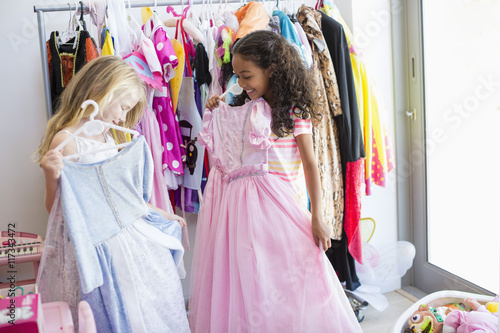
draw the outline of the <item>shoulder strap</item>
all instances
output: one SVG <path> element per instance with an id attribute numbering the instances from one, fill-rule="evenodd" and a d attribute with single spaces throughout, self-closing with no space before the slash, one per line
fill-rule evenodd
<path id="1" fill-rule="evenodd" d="M 190 62 L 189 57 L 189 52 L 187 52 L 188 48 L 187 49 L 186 39 L 188 38 L 186 33 L 183 28 L 183 24 L 184 16 L 180 16 L 182 17 L 178 20 L 176 27 L 175 37 L 177 40 L 179 31 L 180 29 L 180 35 L 184 50 L 186 66 L 188 70 L 188 72 L 191 78 L 193 76 Z"/>

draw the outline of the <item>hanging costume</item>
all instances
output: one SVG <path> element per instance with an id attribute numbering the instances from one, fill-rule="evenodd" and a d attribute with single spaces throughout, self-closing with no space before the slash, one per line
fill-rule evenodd
<path id="1" fill-rule="evenodd" d="M 363 176 L 365 151 L 364 150 L 362 132 L 360 127 L 359 114 L 348 46 L 342 26 L 324 13 L 320 12 L 324 37 L 331 55 L 339 89 L 340 98 L 342 109 L 342 114 L 335 117 L 339 134 L 340 151 L 345 191 L 345 210 L 344 227 L 347 237 L 349 252 L 358 262 L 362 263 L 361 235 L 358 228 L 361 210 L 361 192 Z"/>
<path id="2" fill-rule="evenodd" d="M 198 137 L 213 155 L 215 164 L 210 173 L 199 215 L 191 285 L 190 310 L 190 322 L 193 332 L 325 332 L 333 329 L 337 332 L 362 332 L 341 286 L 323 251 L 314 244 L 311 227 L 311 215 L 297 200 L 290 185 L 274 175 L 268 173 L 267 152 L 271 144 L 269 138 L 271 131 L 271 107 L 261 98 L 239 107 L 230 107 L 222 101 L 217 109 L 205 111 L 202 131 Z"/>
<path id="3" fill-rule="evenodd" d="M 302 43 L 296 30 L 289 17 L 283 11 L 279 10 L 274 10 L 273 15 L 279 18 L 280 34 L 288 40 L 296 49 L 300 55 L 304 59 L 304 63 L 307 63 L 304 53 L 302 49 Z"/>
<path id="4" fill-rule="evenodd" d="M 253 31 L 260 30 L 265 30 L 269 23 L 269 17 L 266 12 L 263 4 L 255 1 L 251 1 L 237 10 L 234 14 L 238 20 L 239 24 L 239 28 L 236 36 L 236 40 L 241 38 Z"/>
<path id="5" fill-rule="evenodd" d="M 321 0 L 321 10 L 343 26 L 349 49 L 357 100 L 366 156 L 365 159 L 365 173 L 364 177 L 366 186 L 366 195 L 372 195 L 372 184 L 385 187 L 386 183 L 387 175 L 394 167 L 394 162 L 390 147 L 390 141 L 386 123 L 383 117 L 382 109 L 377 99 L 373 83 L 370 79 L 360 53 L 356 46 L 352 44 L 353 38 L 351 31 L 341 16 L 339 11 L 331 0 Z"/>
<path id="6" fill-rule="evenodd" d="M 59 97 L 73 76 L 77 72 L 88 62 L 99 56 L 96 46 L 87 30 L 81 30 L 77 32 L 76 48 L 73 49 L 73 43 L 74 39 L 72 39 L 65 44 L 57 46 L 57 39 L 60 33 L 56 31 L 51 32 L 50 38 L 47 42 L 47 50 L 50 78 L 50 82 L 52 106 L 52 113 L 55 113 Z"/>
<path id="7" fill-rule="evenodd" d="M 136 50 L 122 59 L 133 67 L 139 77 L 148 85 L 146 90 L 147 102 L 143 117 L 139 125 L 140 131 L 144 136 L 153 156 L 154 172 L 154 179 L 150 202 L 153 205 L 168 212 L 173 212 L 173 207 L 170 202 L 164 173 L 172 174 L 173 172 L 163 165 L 163 157 L 164 150 L 161 139 L 161 132 L 158 120 L 152 108 L 154 95 L 154 89 L 162 89 L 165 82 L 163 76 L 164 68 L 160 63 L 152 41 L 145 36 L 140 26 L 135 28 L 134 50 Z"/>
<path id="8" fill-rule="evenodd" d="M 324 222 L 333 228 L 333 239 L 340 239 L 343 230 L 344 196 L 339 146 L 339 136 L 334 117 L 342 113 L 336 80 L 328 49 L 325 42 L 318 21 L 321 15 L 308 7 L 301 6 L 297 14 L 297 18 L 311 44 L 314 62 L 312 71 L 314 80 L 313 84 L 316 88 L 316 94 L 319 100 L 320 107 L 319 112 L 322 116 L 321 124 L 313 128 L 313 137 L 315 153 L 318 159 L 318 169 L 321 181 L 321 194 Z"/>
<path id="9" fill-rule="evenodd" d="M 154 90 L 153 108 L 160 126 L 160 132 L 163 150 L 163 157 L 162 164 L 164 169 L 168 168 L 172 172 L 177 175 L 183 175 L 183 170 L 182 161 L 184 154 L 184 150 L 181 146 L 180 129 L 178 121 L 175 116 L 174 111 L 174 107 L 168 83 L 175 75 L 175 69 L 178 64 L 178 60 L 170 40 L 167 35 L 161 23 L 151 20 L 145 23 L 143 30 L 146 36 L 152 40 L 156 54 L 163 70 L 163 86 L 159 89 Z M 171 178 L 165 175 L 166 181 Z"/>

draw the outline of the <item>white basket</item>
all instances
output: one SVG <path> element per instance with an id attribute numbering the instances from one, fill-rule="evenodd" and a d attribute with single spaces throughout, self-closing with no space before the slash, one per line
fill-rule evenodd
<path id="1" fill-rule="evenodd" d="M 408 326 L 408 321 L 413 313 L 417 310 L 420 305 L 425 304 L 435 308 L 450 303 L 463 303 L 464 298 L 473 298 L 482 304 L 486 303 L 493 300 L 494 296 L 483 295 L 453 290 L 444 290 L 442 291 L 434 292 L 422 298 L 409 307 L 397 320 L 394 325 L 389 331 L 389 333 L 403 333 Z"/>

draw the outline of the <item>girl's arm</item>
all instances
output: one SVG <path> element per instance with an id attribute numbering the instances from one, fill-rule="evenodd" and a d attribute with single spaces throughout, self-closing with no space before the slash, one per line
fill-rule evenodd
<path id="1" fill-rule="evenodd" d="M 60 175 L 60 171 L 63 167 L 62 159 L 63 157 L 62 153 L 53 149 L 45 154 L 42 158 L 40 164 L 44 172 L 45 178 L 45 206 L 48 212 L 50 213 L 52 206 L 54 202 L 56 193 L 58 188 Z"/>
<path id="2" fill-rule="evenodd" d="M 312 135 L 310 134 L 303 134 L 296 136 L 296 139 L 300 153 L 303 166 L 308 193 L 311 205 L 312 221 L 312 229 L 314 240 L 317 246 L 319 246 L 319 242 L 321 242 L 325 251 L 331 247 L 331 230 L 323 221 L 321 198 L 321 188 L 319 172 L 317 166 L 317 161 L 314 153 Z"/>
<path id="3" fill-rule="evenodd" d="M 45 206 L 48 212 L 50 213 L 58 189 L 60 176 L 60 172 L 63 168 L 63 164 L 62 160 L 64 156 L 73 154 L 77 152 L 77 148 L 75 142 L 71 141 L 60 151 L 56 151 L 55 148 L 69 136 L 69 133 L 62 132 L 55 135 L 51 143 L 50 150 L 41 158 L 40 165 L 44 171 L 45 179 Z"/>
<path id="4" fill-rule="evenodd" d="M 148 203 L 147 202 L 148 207 L 149 207 L 157 212 L 168 220 L 172 221 L 173 220 L 177 220 L 181 226 L 182 227 L 186 226 L 186 224 L 185 220 L 181 217 L 175 214 L 167 212 L 159 208 Z"/>

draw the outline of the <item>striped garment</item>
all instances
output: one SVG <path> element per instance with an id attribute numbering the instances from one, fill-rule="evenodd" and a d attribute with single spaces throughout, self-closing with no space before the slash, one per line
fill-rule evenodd
<path id="1" fill-rule="evenodd" d="M 272 146 L 270 147 L 268 156 L 269 172 L 278 176 L 286 182 L 290 183 L 292 185 L 300 200 L 307 208 L 308 204 L 307 191 L 300 153 L 295 137 L 302 134 L 312 134 L 312 124 L 310 119 L 302 119 L 294 117 L 291 113 L 295 123 L 293 133 L 280 138 L 273 133 L 271 134 L 270 139 Z"/>

